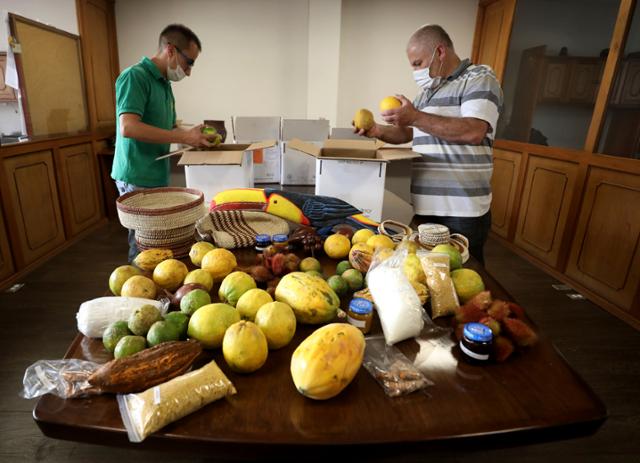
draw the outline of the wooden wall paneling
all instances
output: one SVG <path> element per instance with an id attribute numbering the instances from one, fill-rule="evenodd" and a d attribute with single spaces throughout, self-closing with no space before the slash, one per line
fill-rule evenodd
<path id="1" fill-rule="evenodd" d="M 609 48 L 609 52 L 605 63 L 600 86 L 597 95 L 593 113 L 585 141 L 584 150 L 588 152 L 594 152 L 597 148 L 602 127 L 604 123 L 607 106 L 611 96 L 614 80 L 624 48 L 625 42 L 633 15 L 635 2 L 637 0 L 620 0 L 620 5 Z"/>
<path id="2" fill-rule="evenodd" d="M 9 211 L 7 219 L 13 221 L 13 227 L 9 227 L 11 241 L 17 268 L 22 268 L 46 254 L 65 242 L 65 236 L 59 202 L 53 157 L 50 150 L 7 158 L 3 160 L 3 165 L 8 196 L 5 209 Z"/>
<path id="3" fill-rule="evenodd" d="M 511 222 L 518 186 L 518 180 L 520 176 L 522 153 L 498 149 L 494 149 L 493 156 L 493 172 L 491 184 L 492 192 L 491 214 L 492 216 L 492 230 L 504 238 L 508 238 L 510 234 Z"/>
<path id="4" fill-rule="evenodd" d="M 115 82 L 118 72 L 117 46 L 115 36 L 114 1 L 104 0 L 76 0 L 79 26 L 81 32 L 83 55 L 86 64 L 85 69 L 85 76 L 87 82 L 92 129 L 103 127 L 115 127 Z"/>
<path id="5" fill-rule="evenodd" d="M 575 188 L 578 171 L 577 163 L 544 158 L 539 156 L 529 155 L 516 232 L 513 242 L 537 258 L 553 267 L 557 266 L 561 249 L 563 244 L 562 240 Z"/>
<path id="6" fill-rule="evenodd" d="M 565 57 L 545 57 L 544 62 L 544 67 L 542 85 L 539 95 L 539 102 L 544 103 L 560 103 L 566 100 L 567 91 L 571 69 L 571 64 Z"/>
<path id="7" fill-rule="evenodd" d="M 515 9 L 516 0 L 496 0 L 492 1 L 480 1 L 477 15 L 472 57 L 474 63 L 488 65 L 492 67 L 499 81 L 502 82 L 503 75 L 505 69 L 509 42 Z"/>
<path id="8" fill-rule="evenodd" d="M 9 244 L 8 235 L 5 225 L 2 209 L 0 207 L 0 281 L 14 273 L 15 268 Z"/>
<path id="9" fill-rule="evenodd" d="M 593 166 L 588 172 L 587 185 L 576 231 L 566 271 L 567 275 L 622 308 L 630 310 L 640 287 L 640 206 L 640 176 L 628 173 Z"/>
<path id="10" fill-rule="evenodd" d="M 68 237 L 73 237 L 99 220 L 102 215 L 101 202 L 99 198 L 96 163 L 91 144 L 86 144 L 67 146 L 55 150 L 56 169 L 65 228 Z"/>

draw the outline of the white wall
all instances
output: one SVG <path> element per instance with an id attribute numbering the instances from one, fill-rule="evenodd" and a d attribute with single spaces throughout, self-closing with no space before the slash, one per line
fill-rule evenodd
<path id="1" fill-rule="evenodd" d="M 307 32 L 308 2 L 297 0 L 260 0 L 214 1 L 194 0 L 177 2 L 173 0 L 130 0 L 116 2 L 116 19 L 120 64 L 122 69 L 136 63 L 144 55 L 150 56 L 155 53 L 159 34 L 166 25 L 176 22 L 185 24 L 197 34 L 202 43 L 202 52 L 192 71 L 192 76 L 173 86 L 178 117 L 185 122 L 197 123 L 207 119 L 224 119 L 229 120 L 230 116 L 268 116 L 277 115 L 300 118 L 306 117 L 307 95 Z"/>
<path id="2" fill-rule="evenodd" d="M 366 105 L 376 110 L 379 100 L 386 95 L 401 92 L 412 98 L 417 92 L 405 54 L 406 41 L 416 28 L 425 23 L 439 23 L 448 30 L 461 57 L 468 57 L 471 49 L 477 8 L 476 0 L 283 0 L 187 0 L 179 2 L 164 0 L 116 0 L 116 20 L 121 69 L 134 64 L 143 56 L 155 53 L 157 37 L 162 28 L 172 22 L 181 22 L 193 29 L 202 41 L 203 51 L 194 68 L 192 76 L 174 86 L 178 118 L 193 123 L 208 119 L 226 119 L 238 115 L 279 115 L 291 118 L 328 118 L 333 126 L 349 124 L 356 109 Z"/>
<path id="3" fill-rule="evenodd" d="M 78 35 L 75 0 L 3 0 L 0 4 L 0 51 L 6 51 L 8 46 L 7 40 L 8 32 L 4 19 L 7 13 L 14 13 Z M 18 102 L 0 103 L 0 133 L 8 134 L 21 131 L 21 111 Z"/>
<path id="4" fill-rule="evenodd" d="M 420 26 L 428 23 L 441 25 L 450 35 L 457 53 L 462 59 L 470 57 L 477 10 L 477 0 L 343 0 L 338 114 L 337 119 L 339 126 L 350 126 L 353 115 L 360 108 L 369 108 L 377 118 L 379 101 L 386 96 L 397 93 L 403 94 L 412 101 L 419 90 L 412 78 L 412 70 L 406 56 L 406 44 L 412 33 Z"/>

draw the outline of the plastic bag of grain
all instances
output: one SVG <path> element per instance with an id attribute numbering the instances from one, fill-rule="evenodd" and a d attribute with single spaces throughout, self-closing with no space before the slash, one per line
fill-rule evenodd
<path id="1" fill-rule="evenodd" d="M 199 369 L 175 378 L 138 394 L 117 395 L 117 400 L 122 419 L 131 442 L 142 442 L 147 436 L 169 424 L 197 410 L 214 401 L 237 392 L 234 386 L 213 360 Z"/>
<path id="2" fill-rule="evenodd" d="M 443 316 L 454 314 L 457 307 L 460 305 L 454 285 L 450 275 L 450 259 L 448 254 L 430 252 L 419 250 L 417 254 L 427 279 L 427 286 L 429 290 L 431 307 L 432 312 L 431 315 L 433 319 Z"/>

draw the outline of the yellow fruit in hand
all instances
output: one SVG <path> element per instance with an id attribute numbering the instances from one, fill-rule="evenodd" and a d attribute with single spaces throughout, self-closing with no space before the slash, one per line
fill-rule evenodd
<path id="1" fill-rule="evenodd" d="M 380 248 L 384 248 L 393 249 L 395 246 L 392 240 L 388 236 L 384 235 L 378 235 L 374 235 L 369 238 L 366 243 L 370 246 L 375 250 Z"/>
<path id="2" fill-rule="evenodd" d="M 400 100 L 397 98 L 393 96 L 388 96 L 381 100 L 379 106 L 380 112 L 387 111 L 387 110 L 399 108 L 402 104 Z"/>
<path id="3" fill-rule="evenodd" d="M 365 109 L 361 109 L 356 112 L 353 120 L 354 125 L 357 129 L 370 130 L 374 125 L 374 119 L 373 115 L 370 110 Z"/>
<path id="4" fill-rule="evenodd" d="M 365 228 L 359 230 L 355 232 L 351 240 L 352 244 L 354 245 L 358 243 L 366 243 L 367 241 L 370 237 L 375 235 L 375 232 L 369 229 Z"/>
<path id="5" fill-rule="evenodd" d="M 348 256 L 351 247 L 351 243 L 349 239 L 345 235 L 339 234 L 335 234 L 330 236 L 325 240 L 324 245 L 324 250 L 327 255 L 331 258 L 336 259 L 341 259 Z"/>

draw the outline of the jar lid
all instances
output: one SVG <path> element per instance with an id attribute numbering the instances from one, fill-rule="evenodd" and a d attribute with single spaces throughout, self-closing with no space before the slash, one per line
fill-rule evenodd
<path id="1" fill-rule="evenodd" d="M 362 298 L 355 298 L 350 301 L 349 308 L 351 311 L 357 314 L 367 314 L 373 311 L 373 306 L 371 302 L 366 299 Z"/>
<path id="2" fill-rule="evenodd" d="M 463 336 L 471 341 L 480 342 L 488 342 L 492 340 L 493 336 L 491 329 L 487 326 L 481 323 L 474 323 L 466 323 L 463 329 Z"/>
<path id="3" fill-rule="evenodd" d="M 274 243 L 280 243 L 288 241 L 288 236 L 285 234 L 277 234 L 272 236 L 272 239 Z"/>
<path id="4" fill-rule="evenodd" d="M 260 234 L 256 235 L 256 242 L 259 244 L 267 244 L 271 242 L 271 237 L 267 234 Z"/>

